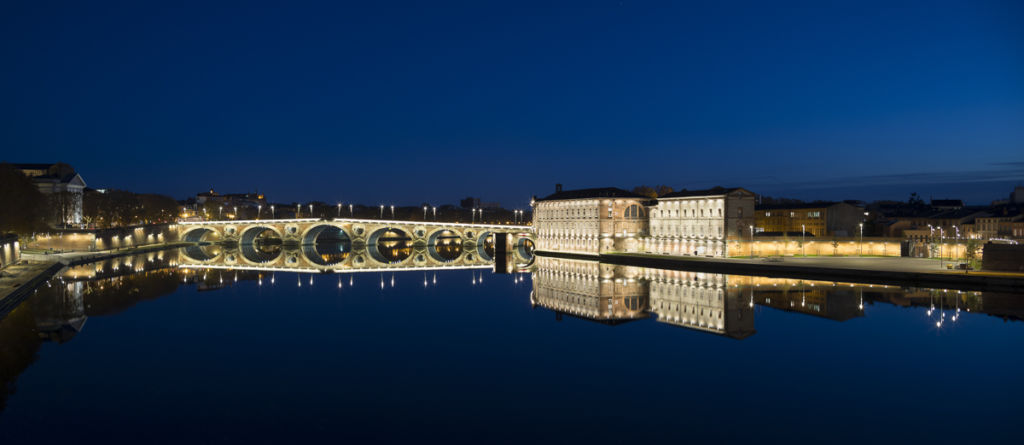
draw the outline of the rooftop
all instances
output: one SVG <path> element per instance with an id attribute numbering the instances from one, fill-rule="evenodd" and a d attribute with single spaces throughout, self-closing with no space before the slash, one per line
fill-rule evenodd
<path id="1" fill-rule="evenodd" d="M 724 195 L 739 190 L 747 191 L 745 189 L 738 187 L 727 188 L 719 186 L 708 189 L 698 190 L 688 190 L 684 189 L 661 196 L 660 198 L 672 198 L 681 197 L 704 196 Z"/>
<path id="2" fill-rule="evenodd" d="M 554 193 L 543 198 L 537 199 L 537 201 L 570 200 L 577 199 L 600 198 L 629 198 L 650 199 L 649 197 L 641 195 L 622 189 L 611 187 L 605 188 L 594 188 L 588 189 L 568 190 Z"/>

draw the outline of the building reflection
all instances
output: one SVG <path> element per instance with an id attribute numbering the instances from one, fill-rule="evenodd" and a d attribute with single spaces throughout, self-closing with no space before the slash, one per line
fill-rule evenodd
<path id="1" fill-rule="evenodd" d="M 612 325 L 652 317 L 659 322 L 695 330 L 741 339 L 754 334 L 752 307 L 743 303 L 739 289 L 729 288 L 726 275 L 662 270 L 604 264 L 593 261 L 538 257 L 533 278 L 531 304 L 555 311 L 557 319 L 564 315 Z"/>
<path id="2" fill-rule="evenodd" d="M 554 311 L 557 320 L 565 316 L 612 325 L 652 317 L 657 322 L 742 340 L 756 333 L 754 322 L 755 308 L 761 307 L 813 316 L 840 322 L 863 317 L 865 305 L 888 303 L 896 306 L 924 308 L 927 316 L 940 328 L 959 319 L 961 313 L 983 313 L 1012 321 L 1024 320 L 1024 300 L 1018 295 L 935 289 L 907 289 L 895 286 L 743 276 L 653 269 L 605 264 L 594 261 L 538 257 L 533 275 L 532 305 Z"/>

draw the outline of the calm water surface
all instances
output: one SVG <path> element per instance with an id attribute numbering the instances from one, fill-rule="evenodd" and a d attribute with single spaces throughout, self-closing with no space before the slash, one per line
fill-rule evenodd
<path id="1" fill-rule="evenodd" d="M 357 442 L 629 442 L 633 441 L 718 442 L 730 440 L 852 442 L 942 442 L 1015 441 L 1023 408 L 1024 296 L 661 271 L 540 258 L 527 273 L 495 274 L 487 269 L 337 274 L 178 269 L 174 251 L 75 268 L 39 291 L 0 320 L 0 378 L 3 384 L 0 443 L 138 442 L 185 443 L 219 441 L 267 443 L 306 441 Z"/>

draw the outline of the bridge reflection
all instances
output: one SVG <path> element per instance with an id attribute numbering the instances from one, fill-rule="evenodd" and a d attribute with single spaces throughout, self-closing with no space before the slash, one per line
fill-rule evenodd
<path id="1" fill-rule="evenodd" d="M 354 246 L 337 243 L 327 243 L 299 246 L 265 245 L 248 245 L 232 246 L 215 244 L 186 246 L 182 250 L 177 264 L 179 268 L 206 269 L 228 269 L 322 273 L 371 272 L 381 271 L 458 269 L 477 268 L 493 268 L 495 263 L 493 257 L 480 255 L 477 249 L 467 250 L 460 244 L 442 245 L 433 253 L 421 247 L 408 245 L 396 240 L 385 257 L 376 255 L 364 246 Z M 510 259 L 509 263 L 524 267 L 529 261 L 510 251 L 506 256 Z"/>

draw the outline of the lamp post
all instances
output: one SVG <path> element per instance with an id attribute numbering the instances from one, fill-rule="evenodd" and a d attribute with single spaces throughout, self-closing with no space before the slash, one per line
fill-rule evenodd
<path id="1" fill-rule="evenodd" d="M 863 223 L 859 223 L 860 238 L 859 249 L 859 256 L 863 256 L 862 250 L 863 240 Z"/>
<path id="2" fill-rule="evenodd" d="M 393 205 L 390 206 L 392 220 L 396 219 L 395 218 L 395 206 Z"/>
<path id="3" fill-rule="evenodd" d="M 754 227 L 755 226 L 751 225 L 749 226 L 750 232 L 750 248 L 749 246 L 751 260 L 752 258 L 753 260 L 753 255 L 752 251 L 753 245 L 753 241 Z"/>
<path id="4" fill-rule="evenodd" d="M 434 207 L 432 207 L 433 216 L 435 221 L 437 220 L 437 209 L 435 205 Z"/>
<path id="5" fill-rule="evenodd" d="M 223 206 L 218 206 L 218 220 L 224 219 L 223 218 L 222 214 L 223 208 Z"/>
<path id="6" fill-rule="evenodd" d="M 477 209 L 473 208 L 474 209 L 471 209 L 472 214 L 471 217 L 471 223 L 475 223 L 476 222 L 475 217 L 476 219 L 476 213 Z"/>
<path id="7" fill-rule="evenodd" d="M 478 209 L 479 214 L 478 217 L 479 217 L 480 223 L 483 223 L 482 215 L 483 211 L 482 207 L 481 209 Z"/>
<path id="8" fill-rule="evenodd" d="M 939 227 L 940 235 L 939 253 L 940 261 L 940 270 L 943 266 L 943 257 L 942 246 L 944 242 L 944 232 L 941 226 Z"/>
<path id="9" fill-rule="evenodd" d="M 342 205 L 343 204 L 339 203 L 337 205 L 338 214 L 338 218 L 342 217 L 341 216 L 341 211 Z"/>
<path id="10" fill-rule="evenodd" d="M 354 219 L 354 215 L 353 204 L 349 204 L 350 213 L 350 217 L 353 217 Z"/>
<path id="11" fill-rule="evenodd" d="M 383 219 L 383 213 L 384 205 L 382 204 L 378 207 L 380 207 L 380 219 Z"/>
<path id="12" fill-rule="evenodd" d="M 276 219 L 275 212 L 275 206 L 273 205 L 271 205 L 270 208 L 272 212 L 272 219 Z"/>
<path id="13" fill-rule="evenodd" d="M 805 228 L 805 224 L 800 225 L 802 229 L 801 238 L 801 244 L 802 254 L 805 258 L 806 257 L 805 248 L 805 235 L 806 231 Z"/>
<path id="14" fill-rule="evenodd" d="M 425 205 L 423 207 L 423 220 L 426 221 L 426 215 L 428 207 L 429 206 Z"/>
<path id="15" fill-rule="evenodd" d="M 257 218 L 256 218 L 257 220 L 260 219 L 261 213 L 262 205 L 258 205 L 257 207 L 258 209 Z"/>
<path id="16" fill-rule="evenodd" d="M 955 245 L 958 250 L 959 248 L 959 228 L 955 225 L 953 225 L 953 227 L 955 231 Z"/>
<path id="17" fill-rule="evenodd" d="M 294 217 L 299 218 L 300 216 L 301 208 L 301 204 L 297 204 L 296 207 L 296 216 Z"/>
<path id="18" fill-rule="evenodd" d="M 234 206 L 233 209 L 234 215 L 234 219 L 238 219 L 238 210 L 237 206 Z"/>
<path id="19" fill-rule="evenodd" d="M 308 216 L 313 217 L 313 210 L 314 206 L 312 203 L 310 205 L 309 203 L 310 215 Z"/>

